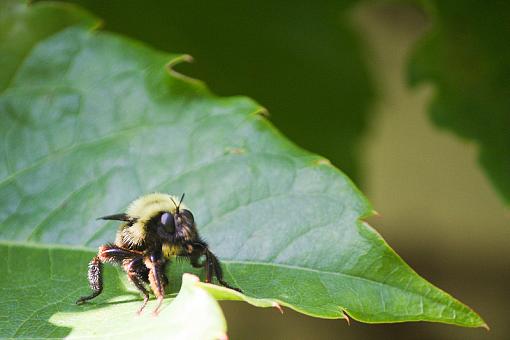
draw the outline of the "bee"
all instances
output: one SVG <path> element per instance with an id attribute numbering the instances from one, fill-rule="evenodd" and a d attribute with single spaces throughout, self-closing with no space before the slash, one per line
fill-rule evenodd
<path id="1" fill-rule="evenodd" d="M 168 279 L 165 272 L 165 268 L 173 257 L 188 259 L 194 268 L 205 268 L 205 282 L 211 282 L 214 275 L 222 286 L 241 292 L 241 290 L 231 286 L 224 280 L 220 261 L 210 250 L 207 243 L 199 237 L 193 215 L 182 202 L 184 198 L 184 193 L 178 203 L 176 197 L 160 193 L 153 193 L 139 198 L 132 202 L 127 209 L 126 213 L 115 214 L 98 218 L 104 220 L 114 220 L 123 222 L 118 230 L 115 242 L 100 246 L 98 253 L 90 262 L 88 268 L 88 279 L 92 294 L 77 299 L 76 304 L 82 304 L 100 295 L 103 289 L 103 262 L 121 266 L 126 273 L 131 283 L 140 291 L 144 298 L 143 302 L 137 313 L 141 313 L 147 304 L 149 297 L 148 285 L 157 299 L 157 307 L 153 310 L 156 315 L 162 303 Z"/>

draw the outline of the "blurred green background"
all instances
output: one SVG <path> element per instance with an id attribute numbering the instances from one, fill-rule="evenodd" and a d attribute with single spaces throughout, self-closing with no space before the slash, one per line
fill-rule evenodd
<path id="1" fill-rule="evenodd" d="M 73 0 L 104 20 L 103 29 L 130 36 L 162 50 L 192 54 L 195 63 L 177 66 L 180 72 L 203 80 L 218 95 L 248 95 L 269 109 L 271 121 L 292 140 L 302 147 L 325 156 L 346 173 L 360 186 L 380 215 L 369 220 L 397 252 L 421 275 L 469 305 L 482 315 L 491 327 L 491 331 L 423 323 L 368 325 L 354 322 L 348 327 L 344 321 L 313 319 L 288 310 L 282 315 L 273 310 L 262 310 L 240 303 L 223 303 L 228 321 L 231 339 L 416 339 L 510 339 L 510 327 L 506 313 L 510 293 L 510 213 L 477 163 L 478 144 L 461 140 L 450 132 L 437 128 L 428 117 L 427 110 L 437 90 L 432 83 L 409 88 L 406 84 L 408 62 L 419 41 L 438 25 L 418 4 L 397 2 L 317 1 L 163 1 Z"/>

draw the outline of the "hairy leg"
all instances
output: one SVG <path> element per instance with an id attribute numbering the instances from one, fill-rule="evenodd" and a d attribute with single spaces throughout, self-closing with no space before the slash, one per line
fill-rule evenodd
<path id="1" fill-rule="evenodd" d="M 98 255 L 91 260 L 89 264 L 88 277 L 89 285 L 92 290 L 92 294 L 81 297 L 76 301 L 76 304 L 81 304 L 100 295 L 103 289 L 103 276 L 102 274 L 103 270 L 102 263 L 108 262 L 118 264 L 122 263 L 124 260 L 141 256 L 140 252 L 133 251 L 110 244 L 107 244 L 99 247 Z"/>
<path id="2" fill-rule="evenodd" d="M 145 282 L 148 282 L 148 277 L 149 269 L 145 265 L 143 261 L 143 257 L 141 256 L 128 262 L 126 261 L 123 267 L 127 274 L 129 279 L 134 285 L 142 294 L 144 298 L 144 300 L 137 313 L 140 314 L 143 310 L 147 304 L 149 299 L 149 291 L 145 287 Z"/>
<path id="3" fill-rule="evenodd" d="M 80 297 L 76 302 L 76 304 L 81 304 L 96 297 L 101 293 L 103 288 L 102 267 L 102 263 L 97 255 L 89 262 L 88 277 L 89 285 L 92 290 L 92 294 L 85 296 Z"/>
<path id="4" fill-rule="evenodd" d="M 165 292 L 165 279 L 166 277 L 164 273 L 165 269 L 166 262 L 161 253 L 159 252 L 155 252 L 145 257 L 144 261 L 145 265 L 149 270 L 148 278 L 151 288 L 155 295 L 158 301 L 157 305 L 153 312 L 156 316 L 157 315 L 162 304 Z"/>

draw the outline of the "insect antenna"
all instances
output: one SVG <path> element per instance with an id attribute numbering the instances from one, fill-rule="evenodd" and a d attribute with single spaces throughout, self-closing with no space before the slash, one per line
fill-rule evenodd
<path id="1" fill-rule="evenodd" d="M 183 193 L 180 199 L 179 204 L 177 207 L 177 211 L 179 211 L 180 206 L 185 196 L 185 193 Z"/>
<path id="2" fill-rule="evenodd" d="M 179 213 L 179 209 L 182 202 L 184 198 L 185 194 L 186 193 L 183 193 L 180 199 L 179 204 L 177 204 L 173 198 L 174 197 L 170 197 L 170 198 L 176 207 L 176 212 Z"/>
<path id="3" fill-rule="evenodd" d="M 173 197 L 170 196 L 171 201 L 173 202 L 176 207 L 178 213 L 178 211 L 179 207 L 173 198 Z"/>

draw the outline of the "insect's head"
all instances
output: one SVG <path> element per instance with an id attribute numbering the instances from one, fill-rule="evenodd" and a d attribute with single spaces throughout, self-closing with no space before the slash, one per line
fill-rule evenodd
<path id="1" fill-rule="evenodd" d="M 116 214 L 102 217 L 99 219 L 108 220 L 114 220 L 126 222 L 121 229 L 121 237 L 124 243 L 135 245 L 139 245 L 150 242 L 157 242 L 158 239 L 173 243 L 185 240 L 191 240 L 195 238 L 197 234 L 193 214 L 182 203 L 184 197 L 184 193 L 177 204 L 173 196 L 159 193 L 154 193 L 143 196 L 132 202 L 124 214 Z"/>
<path id="2" fill-rule="evenodd" d="M 161 212 L 157 225 L 156 230 L 158 235 L 163 238 L 171 240 L 177 238 L 188 238 L 188 234 L 190 234 L 193 229 L 194 225 L 194 219 L 193 215 L 189 210 L 185 209 L 181 209 L 181 203 L 184 198 L 184 194 L 183 194 L 178 204 L 170 197 L 175 206 L 175 210 L 171 211 L 165 211 Z"/>

